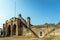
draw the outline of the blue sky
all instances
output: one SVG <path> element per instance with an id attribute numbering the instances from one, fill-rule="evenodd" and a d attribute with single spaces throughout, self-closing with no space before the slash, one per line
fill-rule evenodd
<path id="1" fill-rule="evenodd" d="M 60 20 L 60 0 L 0 0 L 0 26 L 1 28 L 4 22 L 12 17 L 18 17 L 18 14 L 22 14 L 22 17 L 26 19 L 27 19 L 28 16 L 32 17 L 31 18 L 31 24 L 38 25 L 46 23 L 53 23 L 57 24 Z M 15 9 L 15 1 L 16 3 L 16 10 Z M 15 10 L 16 12 L 16 16 L 15 14 Z"/>

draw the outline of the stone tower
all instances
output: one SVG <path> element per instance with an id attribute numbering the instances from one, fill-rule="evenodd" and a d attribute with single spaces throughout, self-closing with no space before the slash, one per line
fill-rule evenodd
<path id="1" fill-rule="evenodd" d="M 31 21 L 30 17 L 27 17 L 27 26 L 30 27 L 30 19 Z"/>

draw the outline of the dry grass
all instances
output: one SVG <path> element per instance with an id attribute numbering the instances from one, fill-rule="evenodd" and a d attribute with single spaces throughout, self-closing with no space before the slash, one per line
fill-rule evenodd
<path id="1" fill-rule="evenodd" d="M 17 36 L 19 37 L 13 36 L 15 37 L 4 37 L 0 38 L 0 40 L 60 40 L 60 37 L 50 37 L 46 38 L 48 37 L 43 38 L 39 38 L 33 37 L 29 37 Z"/>
<path id="2" fill-rule="evenodd" d="M 0 40 L 38 40 L 38 38 L 34 37 L 23 37 L 21 36 L 17 37 L 13 36 L 15 37 L 6 37 L 0 38 Z"/>

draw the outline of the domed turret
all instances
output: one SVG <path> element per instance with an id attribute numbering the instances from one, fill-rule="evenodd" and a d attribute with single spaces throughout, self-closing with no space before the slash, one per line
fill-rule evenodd
<path id="1" fill-rule="evenodd" d="M 21 14 L 19 14 L 18 17 L 20 20 L 22 18 Z"/>
<path id="2" fill-rule="evenodd" d="M 29 19 L 30 21 L 30 17 L 27 17 L 27 21 Z"/>
<path id="3" fill-rule="evenodd" d="M 21 17 L 21 14 L 17 15 Z"/>

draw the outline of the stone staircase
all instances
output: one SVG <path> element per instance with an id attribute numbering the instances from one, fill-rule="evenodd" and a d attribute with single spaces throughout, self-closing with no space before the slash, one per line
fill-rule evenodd
<path id="1" fill-rule="evenodd" d="M 39 37 L 31 28 L 27 26 L 25 21 L 22 19 L 21 20 L 21 21 L 25 28 L 29 30 L 37 37 Z"/>

